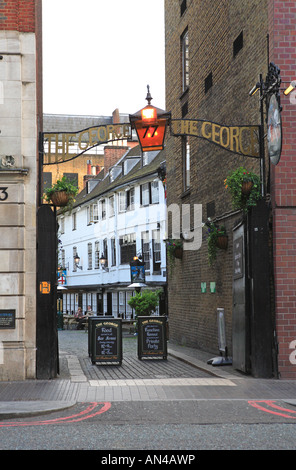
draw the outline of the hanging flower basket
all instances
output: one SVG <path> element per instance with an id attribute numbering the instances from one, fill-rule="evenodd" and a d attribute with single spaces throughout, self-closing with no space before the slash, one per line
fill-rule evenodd
<path id="1" fill-rule="evenodd" d="M 241 190 L 244 195 L 250 195 L 252 188 L 254 183 L 251 181 L 245 181 L 242 183 L 242 187 Z"/>
<path id="2" fill-rule="evenodd" d="M 50 187 L 45 189 L 44 196 L 45 200 L 50 203 L 57 207 L 62 207 L 66 210 L 71 210 L 76 196 L 78 192 L 78 188 L 69 180 L 64 176 L 54 184 L 54 185 Z"/>
<path id="3" fill-rule="evenodd" d="M 228 237 L 226 233 L 226 230 L 224 226 L 218 227 L 213 222 L 209 222 L 204 225 L 204 230 L 205 228 L 207 233 L 208 257 L 209 265 L 212 265 L 216 259 L 218 249 L 222 249 L 226 250 L 228 245 Z"/>
<path id="4" fill-rule="evenodd" d="M 173 255 L 176 257 L 174 258 L 181 259 L 182 259 L 183 253 L 183 248 L 181 247 L 177 247 L 174 252 Z"/>
<path id="5" fill-rule="evenodd" d="M 170 269 L 171 274 L 172 274 L 175 261 L 176 257 L 178 259 L 182 259 L 183 253 L 183 244 L 182 240 L 171 239 L 167 239 L 169 240 L 166 240 L 166 245 L 168 258 Z"/>
<path id="6" fill-rule="evenodd" d="M 261 186 L 260 177 L 254 173 L 245 169 L 245 168 L 240 167 L 230 173 L 224 181 L 224 186 L 230 193 L 232 200 L 233 209 L 243 210 L 246 214 L 251 206 L 256 206 L 257 202 L 261 199 L 261 193 L 260 188 Z"/>
<path id="7" fill-rule="evenodd" d="M 228 244 L 228 236 L 226 235 L 218 235 L 217 238 L 216 242 L 216 246 L 220 249 L 225 250 L 227 250 Z"/>
<path id="8" fill-rule="evenodd" d="M 69 202 L 70 195 L 65 191 L 61 190 L 54 192 L 50 197 L 52 204 L 59 207 L 66 207 Z"/>

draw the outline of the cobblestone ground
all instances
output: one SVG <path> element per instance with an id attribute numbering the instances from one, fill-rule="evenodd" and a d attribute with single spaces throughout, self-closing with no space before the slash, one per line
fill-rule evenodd
<path id="1" fill-rule="evenodd" d="M 85 331 L 69 330 L 59 331 L 60 368 L 63 369 L 64 363 L 63 358 L 67 355 L 76 355 L 79 359 L 80 364 L 83 371 L 88 380 L 135 379 L 150 379 L 171 378 L 208 377 L 207 373 L 189 365 L 169 355 L 167 361 L 160 358 L 139 360 L 137 354 L 137 336 L 123 336 L 123 356 L 122 365 L 98 364 L 100 363 L 92 364 L 88 354 L 88 335 Z M 66 374 L 66 370 L 62 373 Z"/>

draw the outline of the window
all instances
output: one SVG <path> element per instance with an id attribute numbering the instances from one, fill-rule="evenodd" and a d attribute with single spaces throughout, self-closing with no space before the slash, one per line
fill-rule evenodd
<path id="1" fill-rule="evenodd" d="M 181 2 L 180 9 L 181 16 L 183 15 L 187 8 L 187 2 L 186 0 L 182 0 Z"/>
<path id="2" fill-rule="evenodd" d="M 92 268 L 92 243 L 88 243 L 88 269 L 91 270 Z"/>
<path id="3" fill-rule="evenodd" d="M 160 231 L 158 230 L 154 230 L 153 233 L 153 241 L 152 239 L 153 245 L 153 272 L 160 272 L 161 268 L 161 250 L 160 235 Z"/>
<path id="4" fill-rule="evenodd" d="M 111 265 L 114 266 L 116 265 L 116 242 L 115 237 L 112 237 L 111 240 Z"/>
<path id="5" fill-rule="evenodd" d="M 76 230 L 77 226 L 76 223 L 77 225 L 77 213 L 75 212 L 73 213 L 72 214 L 72 230 Z"/>
<path id="6" fill-rule="evenodd" d="M 64 234 L 65 232 L 65 220 L 63 216 L 60 220 L 60 230 L 61 234 Z"/>
<path id="7" fill-rule="evenodd" d="M 145 265 L 145 270 L 148 271 L 150 270 L 150 248 L 149 237 L 149 233 L 147 230 L 146 232 L 142 232 L 141 236 L 142 240 L 142 249 L 143 261 Z"/>
<path id="8" fill-rule="evenodd" d="M 48 172 L 44 172 L 42 173 L 43 179 L 43 189 L 45 189 L 51 186 L 52 186 L 52 173 Z"/>
<path id="9" fill-rule="evenodd" d="M 190 185 L 190 147 L 189 138 L 187 137 L 183 137 L 182 142 L 182 150 L 183 168 L 183 172 L 184 190 L 185 190 L 189 189 Z"/>
<path id="10" fill-rule="evenodd" d="M 189 37 L 188 30 L 186 30 L 181 37 L 181 55 L 182 77 L 182 92 L 186 91 L 189 86 Z"/>
<path id="11" fill-rule="evenodd" d="M 97 204 L 93 204 L 92 206 L 93 216 L 93 222 L 96 223 L 98 222 L 99 218 L 98 210 L 98 206 Z"/>
<path id="12" fill-rule="evenodd" d="M 91 204 L 91 205 L 87 207 L 87 225 L 89 225 L 93 223 L 97 223 L 99 219 L 98 212 L 98 206 L 96 202 L 95 204 Z"/>
<path id="13" fill-rule="evenodd" d="M 126 198 L 125 191 L 121 191 L 120 193 L 119 191 L 119 212 L 124 212 L 126 209 Z"/>
<path id="14" fill-rule="evenodd" d="M 65 256 L 65 251 L 63 248 L 61 251 L 61 267 L 64 269 L 66 269 Z"/>
<path id="15" fill-rule="evenodd" d="M 73 185 L 78 187 L 78 173 L 63 173 L 63 177 L 64 175 Z"/>
<path id="16" fill-rule="evenodd" d="M 135 190 L 136 189 L 132 188 L 127 191 L 126 192 L 126 209 L 129 210 L 133 210 L 135 205 Z"/>
<path id="17" fill-rule="evenodd" d="M 136 189 L 132 188 L 126 191 L 121 191 L 119 194 L 119 212 L 124 212 L 127 210 L 133 210 L 135 206 L 135 190 Z"/>
<path id="18" fill-rule="evenodd" d="M 144 205 L 149 205 L 150 201 L 150 187 L 149 183 L 144 183 L 146 184 L 141 185 L 141 205 L 146 206 Z"/>
<path id="19" fill-rule="evenodd" d="M 125 235 L 120 237 L 119 241 L 120 251 L 120 263 L 123 264 L 128 264 L 132 261 L 134 256 L 136 256 L 136 237 L 135 232 L 131 234 Z"/>
<path id="20" fill-rule="evenodd" d="M 156 180 L 151 183 L 151 202 L 152 204 L 157 203 L 159 203 L 159 184 L 158 180 Z"/>
<path id="21" fill-rule="evenodd" d="M 107 239 L 104 239 L 103 242 L 103 254 L 106 260 L 105 265 L 105 267 L 108 267 L 108 243 Z"/>
<path id="22" fill-rule="evenodd" d="M 155 181 L 143 184 L 140 188 L 140 203 L 143 207 L 144 206 L 151 204 L 159 203 L 159 183 L 156 179 Z"/>
<path id="23" fill-rule="evenodd" d="M 77 267 L 75 263 L 74 258 L 76 257 L 77 253 L 77 247 L 73 247 L 73 272 L 76 272 L 77 271 Z"/>
<path id="24" fill-rule="evenodd" d="M 95 241 L 95 269 L 99 269 L 100 265 L 99 263 L 100 251 L 100 243 L 97 239 L 97 241 Z"/>
<path id="25" fill-rule="evenodd" d="M 114 195 L 109 198 L 109 217 L 115 216 L 114 215 L 115 211 L 114 204 Z"/>
<path id="26" fill-rule="evenodd" d="M 212 72 L 206 77 L 205 82 L 205 93 L 207 93 L 212 86 L 213 85 L 212 76 Z"/>
<path id="27" fill-rule="evenodd" d="M 106 217 L 106 200 L 104 199 L 103 198 L 100 202 L 100 216 L 101 220 L 104 220 Z"/>
<path id="28" fill-rule="evenodd" d="M 87 206 L 87 225 L 89 225 L 93 222 L 92 211 L 92 206 Z"/>
<path id="29" fill-rule="evenodd" d="M 235 40 L 233 43 L 233 57 L 235 57 L 243 47 L 243 30 Z"/>
<path id="30" fill-rule="evenodd" d="M 182 116 L 183 119 L 188 113 L 188 102 L 185 102 L 182 106 L 181 110 Z"/>

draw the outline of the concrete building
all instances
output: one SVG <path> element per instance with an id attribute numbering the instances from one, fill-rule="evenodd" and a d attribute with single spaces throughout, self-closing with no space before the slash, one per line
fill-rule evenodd
<path id="1" fill-rule="evenodd" d="M 295 343 L 296 336 L 295 257 L 295 156 L 295 141 L 293 130 L 296 108 L 290 98 L 283 95 L 283 91 L 295 77 L 295 19 L 296 3 L 272 0 L 239 2 L 232 0 L 220 2 L 203 1 L 165 0 L 166 80 L 166 109 L 172 113 L 172 133 L 167 143 L 167 159 L 168 205 L 202 204 L 204 223 L 210 219 L 218 226 L 225 225 L 228 237 L 228 249 L 219 250 L 213 266 L 208 264 L 207 235 L 205 230 L 201 250 L 185 251 L 174 274 L 168 278 L 168 304 L 171 340 L 208 351 L 209 357 L 225 353 L 220 350 L 221 331 L 218 314 L 223 312 L 222 340 L 237 369 L 255 376 L 290 378 L 296 378 Z M 260 140 L 259 129 L 251 140 L 237 135 L 250 127 L 261 124 L 259 93 L 250 98 L 249 91 L 259 82 L 266 84 L 270 62 L 279 67 L 282 81 L 280 90 L 283 139 L 280 161 L 275 165 L 268 156 L 267 114 L 270 95 L 266 95 L 263 109 L 264 141 Z M 224 186 L 224 181 L 230 171 L 242 166 L 262 176 L 264 183 L 264 196 L 261 202 L 246 215 L 241 211 L 233 209 L 230 196 Z M 265 151 L 263 160 L 250 149 L 259 143 L 264 143 Z M 235 274 L 234 263 L 243 260 L 245 264 L 239 264 L 241 276 Z M 243 244 L 237 243 L 239 233 Z M 191 229 L 195 224 L 191 218 Z"/>
<path id="2" fill-rule="evenodd" d="M 0 171 L 0 218 L 1 234 L 0 249 L 2 259 L 0 277 L 0 380 L 19 380 L 35 378 L 36 372 L 36 214 L 38 179 L 38 137 L 42 127 L 42 78 L 41 65 L 42 61 L 41 36 L 41 0 L 30 0 L 23 2 L 17 0 L 13 1 L 0 2 L 0 103 L 1 113 L 0 118 L 1 140 Z"/>

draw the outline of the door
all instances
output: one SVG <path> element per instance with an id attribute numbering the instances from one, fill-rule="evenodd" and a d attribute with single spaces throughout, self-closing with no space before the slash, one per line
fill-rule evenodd
<path id="1" fill-rule="evenodd" d="M 111 292 L 107 292 L 107 315 L 112 315 L 112 294 Z"/>
<path id="2" fill-rule="evenodd" d="M 36 355 L 36 373 L 37 379 L 54 379 L 59 371 L 58 353 L 57 314 L 57 261 L 56 257 L 57 249 L 57 231 L 56 214 L 49 205 L 43 205 L 38 209 L 37 218 L 38 239 L 37 248 L 37 307 L 36 330 L 36 344 L 37 348 Z"/>
<path id="3" fill-rule="evenodd" d="M 250 353 L 249 340 L 250 336 L 249 327 L 249 307 L 247 291 L 248 291 L 248 284 L 246 254 L 247 239 L 245 225 L 243 222 L 234 228 L 233 233 L 233 302 L 232 335 L 233 335 L 232 344 L 233 349 L 232 353 L 233 367 L 246 373 L 250 372 Z"/>

